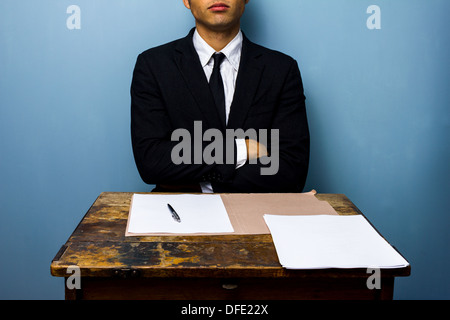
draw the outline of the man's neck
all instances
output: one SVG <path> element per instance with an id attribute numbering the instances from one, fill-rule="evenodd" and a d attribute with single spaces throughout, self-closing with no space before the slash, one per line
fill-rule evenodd
<path id="1" fill-rule="evenodd" d="M 209 45 L 217 52 L 219 52 L 229 44 L 236 36 L 240 30 L 240 24 L 232 28 L 225 31 L 214 31 L 210 30 L 199 24 L 197 24 L 196 27 L 199 34 L 205 41 Z"/>

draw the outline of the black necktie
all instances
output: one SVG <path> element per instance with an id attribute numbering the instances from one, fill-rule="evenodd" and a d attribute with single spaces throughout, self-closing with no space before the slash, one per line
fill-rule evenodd
<path id="1" fill-rule="evenodd" d="M 214 65 L 209 84 L 215 101 L 216 107 L 217 107 L 223 124 L 226 124 L 225 105 L 225 96 L 223 82 L 220 71 L 220 66 L 226 56 L 222 53 L 215 53 L 213 56 L 214 61 Z"/>

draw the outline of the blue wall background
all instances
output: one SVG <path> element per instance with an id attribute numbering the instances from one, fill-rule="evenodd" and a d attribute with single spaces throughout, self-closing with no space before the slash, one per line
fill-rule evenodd
<path id="1" fill-rule="evenodd" d="M 242 27 L 248 37 L 257 43 L 285 52 L 298 60 L 304 81 L 312 139 L 311 169 L 306 187 L 324 193 L 345 193 L 368 217 L 390 242 L 402 252 L 412 265 L 412 277 L 396 279 L 395 299 L 450 299 L 449 212 L 449 173 L 450 41 L 447 18 L 450 13 L 450 2 L 445 0 L 335 0 L 251 0 Z M 185 36 L 193 24 L 193 19 L 180 0 L 57 0 L 1 0 L 0 8 L 0 299 L 63 299 L 63 280 L 50 276 L 50 262 L 98 195 L 104 191 L 147 191 L 152 189 L 141 182 L 134 164 L 129 136 L 129 88 L 136 55 L 145 49 Z M 73 3 L 81 8 L 81 29 L 70 30 L 66 27 L 67 7 Z M 370 30 L 366 27 L 367 7 L 374 4 L 381 8 L 381 30 Z"/>

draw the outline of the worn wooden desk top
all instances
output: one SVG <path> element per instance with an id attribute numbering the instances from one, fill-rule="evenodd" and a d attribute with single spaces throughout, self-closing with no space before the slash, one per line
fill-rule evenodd
<path id="1" fill-rule="evenodd" d="M 271 235 L 257 235 L 195 236 L 125 237 L 125 232 L 132 193 L 113 193 L 107 192 L 100 195 L 94 203 L 68 240 L 60 249 L 51 264 L 51 275 L 59 277 L 67 277 L 66 269 L 70 266 L 79 266 L 82 277 L 113 277 L 127 271 L 138 273 L 139 277 L 234 277 L 266 277 L 275 278 L 315 276 L 348 277 L 367 277 L 366 269 L 358 269 L 347 270 L 339 269 L 317 270 L 286 270 L 280 266 Z M 344 194 L 316 194 L 317 199 L 328 201 L 340 215 L 362 214 L 359 210 Z M 409 276 L 411 267 L 383 270 L 383 276 Z"/>

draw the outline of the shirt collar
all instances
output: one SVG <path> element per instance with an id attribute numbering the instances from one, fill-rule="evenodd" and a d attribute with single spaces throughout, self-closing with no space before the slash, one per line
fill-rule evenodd
<path id="1" fill-rule="evenodd" d="M 243 40 L 243 36 L 241 30 L 240 30 L 236 36 L 225 48 L 220 51 L 225 55 L 227 59 L 236 71 L 238 71 L 241 56 L 241 52 Z M 202 67 L 204 67 L 209 64 L 212 56 L 216 51 L 212 47 L 208 45 L 206 41 L 201 37 L 196 29 L 193 36 L 193 41 L 194 47 L 197 52 L 199 56 Z"/>

